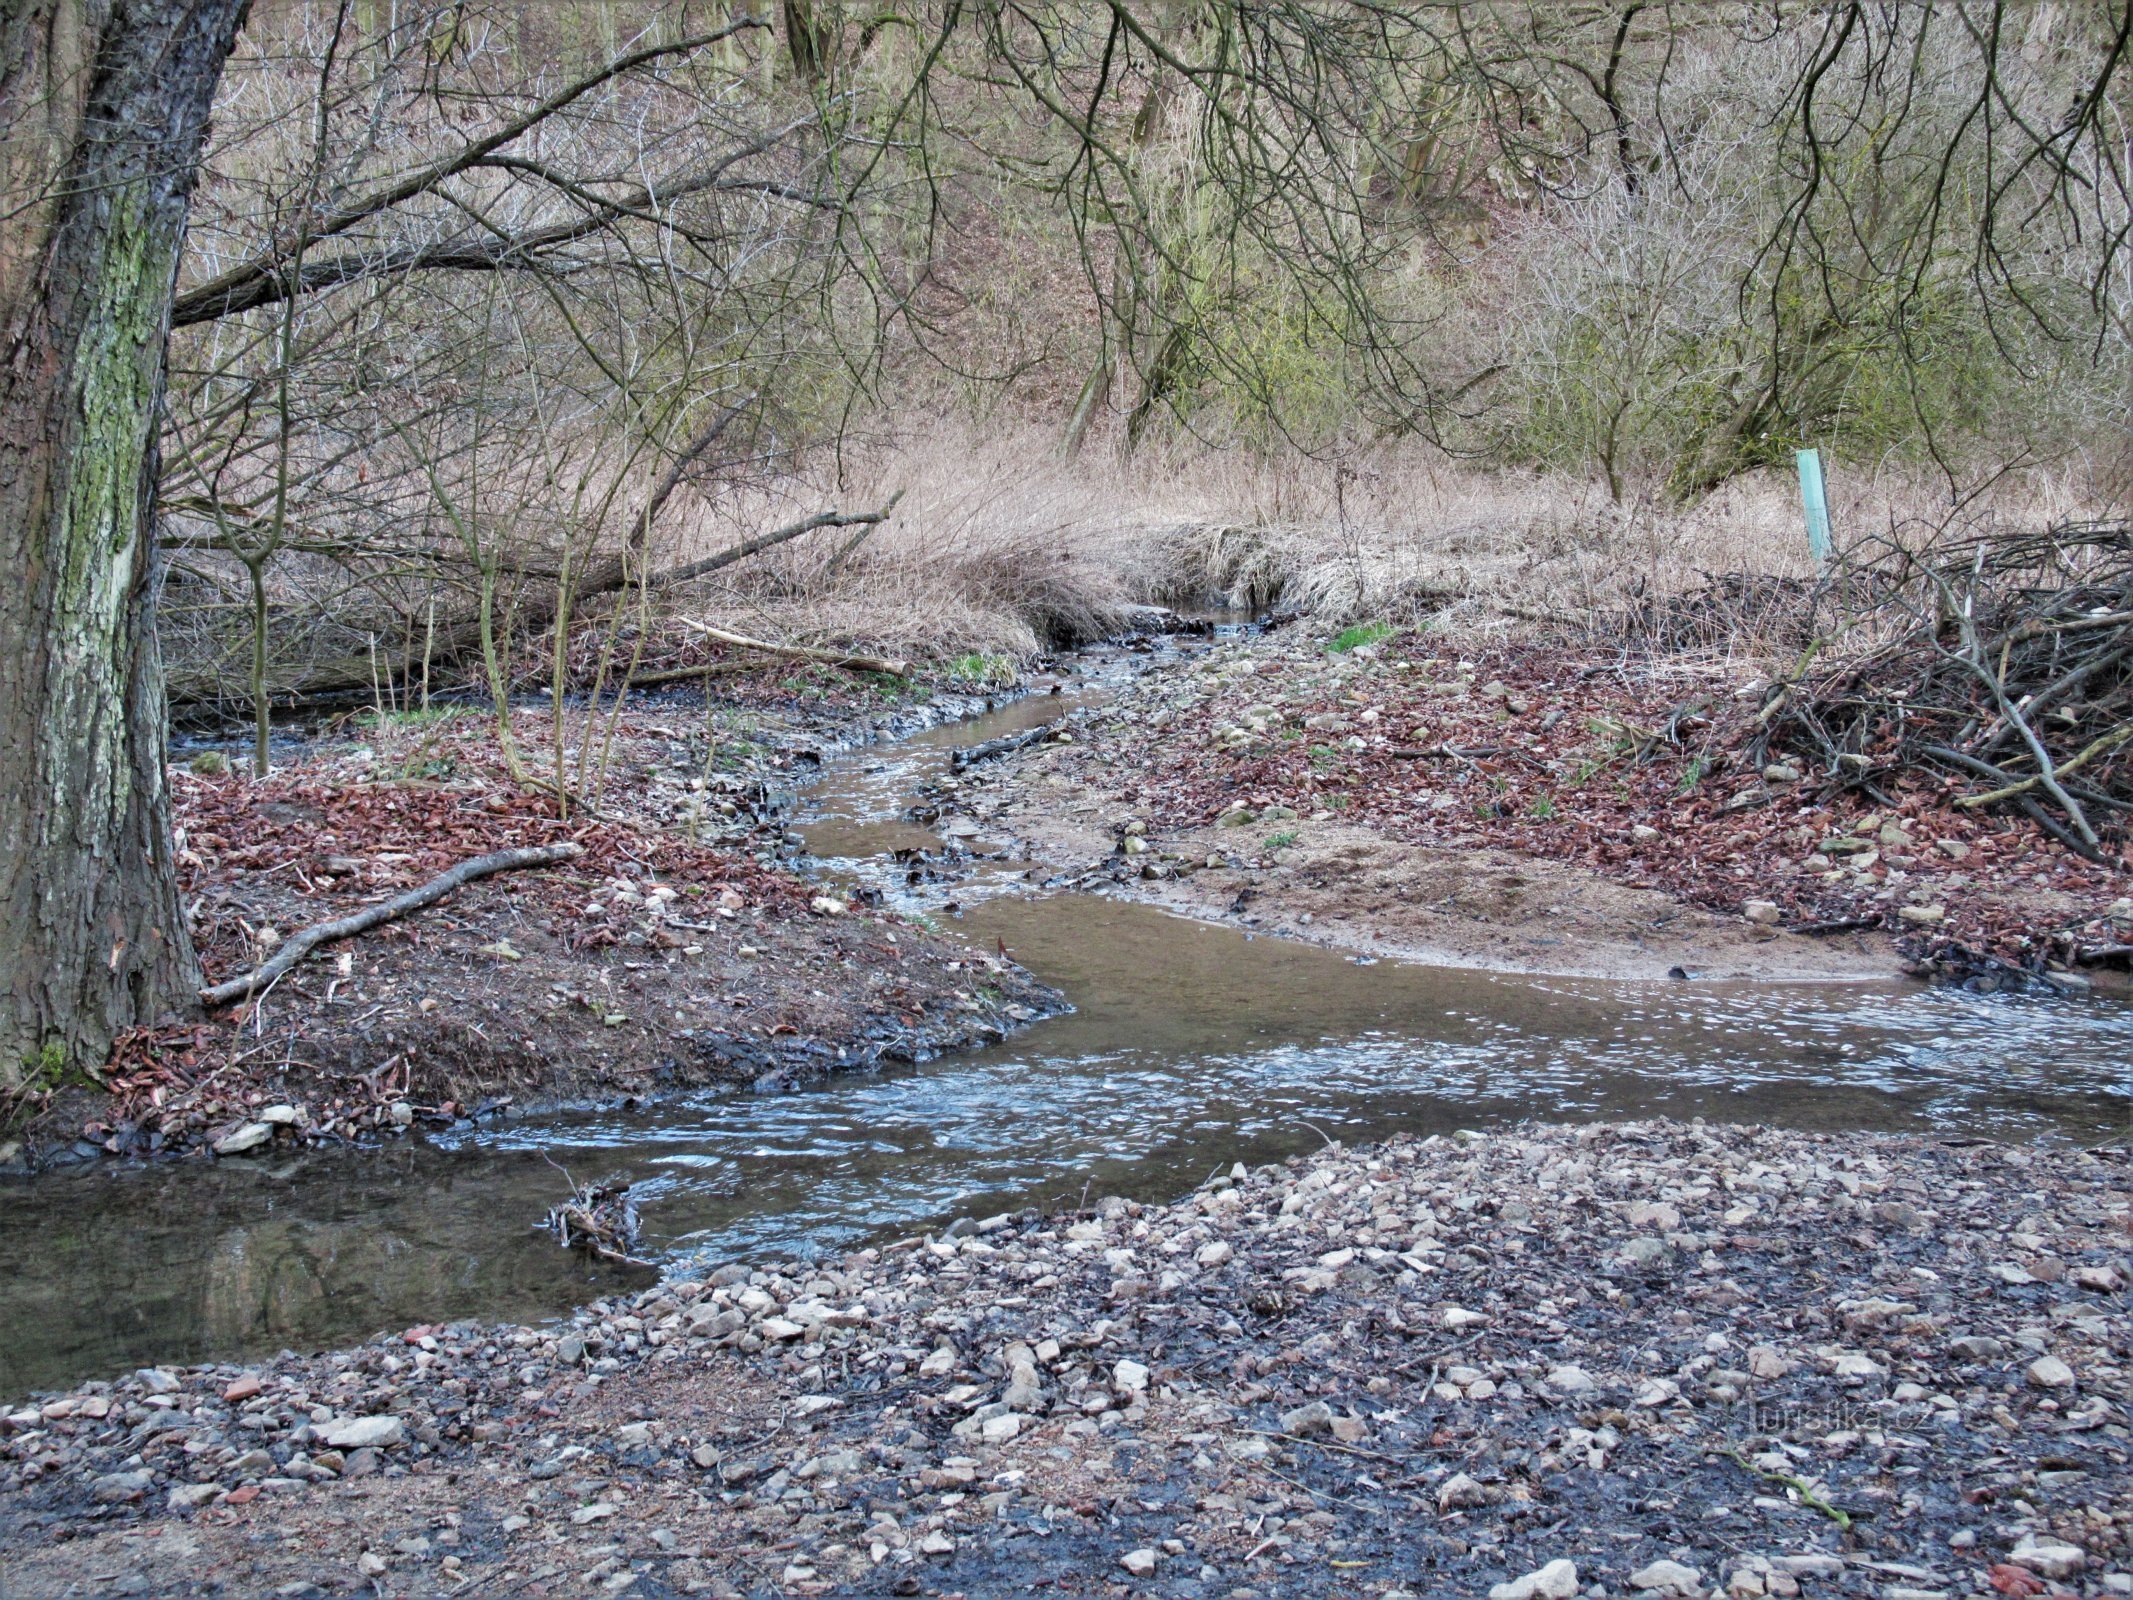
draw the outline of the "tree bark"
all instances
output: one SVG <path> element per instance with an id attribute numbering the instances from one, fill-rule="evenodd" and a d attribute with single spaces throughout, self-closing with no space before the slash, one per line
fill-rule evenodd
<path id="1" fill-rule="evenodd" d="M 0 1083 L 101 1067 L 118 1031 L 197 1004 L 198 969 L 182 919 L 172 857 L 164 767 L 166 712 L 150 614 L 155 574 L 151 519 L 169 317 L 185 219 L 212 97 L 244 14 L 245 0 L 12 0 L 0 25 L 0 274 L 0 613 L 0 909 Z"/>

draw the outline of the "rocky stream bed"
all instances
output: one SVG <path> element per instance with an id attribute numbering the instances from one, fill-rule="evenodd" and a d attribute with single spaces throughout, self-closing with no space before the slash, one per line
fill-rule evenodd
<path id="1" fill-rule="evenodd" d="M 2128 1320 L 2128 1152 L 2040 1150 L 1972 1142 L 1644 1122 L 1412 1139 L 1216 1175 L 1172 1206 L 1105 1200 L 1073 1214 L 993 1216 L 834 1261 L 729 1268 L 589 1306 L 563 1326 L 422 1326 L 324 1357 L 150 1370 L 23 1405 L 0 1421 L 0 1526 L 10 1595 L 781 1595 L 1540 1596 L 2122 1594 L 2133 1590 L 2133 1320 Z"/>

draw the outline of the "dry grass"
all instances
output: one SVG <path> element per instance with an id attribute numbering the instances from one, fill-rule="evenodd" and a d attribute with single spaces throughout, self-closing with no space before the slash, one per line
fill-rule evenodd
<path id="1" fill-rule="evenodd" d="M 848 456 L 841 488 L 826 478 L 700 516 L 671 552 L 683 561 L 820 506 L 870 507 L 903 490 L 894 520 L 845 553 L 846 534 L 822 532 L 744 565 L 688 603 L 732 625 L 789 638 L 831 638 L 936 659 L 974 651 L 1019 656 L 1112 631 L 1136 603 L 1297 611 L 1332 626 L 1374 618 L 1484 634 L 1542 621 L 1601 628 L 1727 574 L 1796 581 L 1814 576 L 1793 481 L 1770 474 L 1740 480 L 1692 507 L 1647 498 L 1616 505 L 1598 485 L 1561 477 L 1473 470 L 1414 443 L 1334 462 L 1190 449 L 1126 460 L 1099 447 L 1062 461 L 1053 430 L 932 423 L 886 433 L 857 463 Z M 2096 511 L 2096 497 L 2073 475 L 2010 478 L 1951 517 L 1946 489 L 1892 474 L 1874 478 L 1839 470 L 1830 485 L 1839 543 L 1904 527 L 2035 525 Z M 1754 607 L 1712 618 L 1713 648 L 1777 648 L 1780 641 L 1757 639 Z"/>

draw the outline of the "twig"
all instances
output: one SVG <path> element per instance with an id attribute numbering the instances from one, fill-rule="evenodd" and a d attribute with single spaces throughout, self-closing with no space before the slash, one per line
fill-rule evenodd
<path id="1" fill-rule="evenodd" d="M 1849 1531 L 1852 1525 L 1851 1515 L 1817 1493 L 1806 1479 L 1793 1474 L 1762 1468 L 1746 1458 L 1737 1447 L 1724 1452 L 1737 1464 L 1750 1473 L 1792 1489 L 1799 1496 L 1801 1503 L 1831 1519 L 1843 1530 Z"/>
<path id="2" fill-rule="evenodd" d="M 498 873 L 552 865 L 581 855 L 584 849 L 574 842 L 503 850 L 467 860 L 403 895 L 341 918 L 314 924 L 289 936 L 270 959 L 252 971 L 201 991 L 201 1002 L 211 1010 L 238 1001 L 278 979 L 319 945 L 352 937 L 435 904 L 468 883 Z"/>

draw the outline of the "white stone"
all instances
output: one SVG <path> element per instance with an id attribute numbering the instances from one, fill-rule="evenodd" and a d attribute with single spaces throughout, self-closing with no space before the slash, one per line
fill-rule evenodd
<path id="1" fill-rule="evenodd" d="M 266 1122 L 252 1122 L 242 1126 L 215 1143 L 214 1150 L 218 1156 L 232 1156 L 247 1153 L 269 1142 L 273 1135 L 273 1128 Z"/>
<path id="2" fill-rule="evenodd" d="M 1579 1576 L 1575 1564 L 1566 1558 L 1557 1558 L 1538 1569 L 1511 1581 L 1493 1586 L 1489 1592 L 1490 1600 L 1568 1600 L 1579 1591 Z"/>
<path id="3" fill-rule="evenodd" d="M 1127 1553 L 1121 1559 L 1121 1564 L 1128 1573 L 1136 1577 L 1146 1577 L 1151 1575 L 1157 1567 L 1158 1559 L 1154 1549 L 1142 1548 Z"/>
<path id="4" fill-rule="evenodd" d="M 328 1447 L 343 1450 L 393 1447 L 405 1441 L 405 1428 L 398 1417 L 387 1415 L 341 1419 L 327 1424 L 319 1432 L 319 1440 Z"/>
<path id="5" fill-rule="evenodd" d="M 2051 1536 L 2040 1536 L 2032 1532 L 2024 1535 L 2022 1539 L 2009 1553 L 2008 1560 L 2046 1579 L 2063 1580 L 2082 1570 L 2086 1563 L 2086 1553 L 2079 1547 Z"/>
<path id="6" fill-rule="evenodd" d="M 1135 1393 L 1145 1391 L 1150 1381 L 1149 1369 L 1139 1362 L 1128 1359 L 1119 1361 L 1114 1367 L 1112 1375 L 1114 1387 L 1123 1393 Z"/>
<path id="7" fill-rule="evenodd" d="M 2030 1363 L 2026 1370 L 2027 1382 L 2036 1387 L 2046 1389 L 2058 1389 L 2072 1387 L 2076 1381 L 2075 1374 L 2068 1364 L 2056 1356 L 2046 1355 Z"/>
<path id="8" fill-rule="evenodd" d="M 1702 1586 L 1700 1571 L 1671 1560 L 1659 1560 L 1632 1573 L 1628 1579 L 1632 1587 L 1641 1590 L 1687 1595 L 1700 1594 Z"/>

